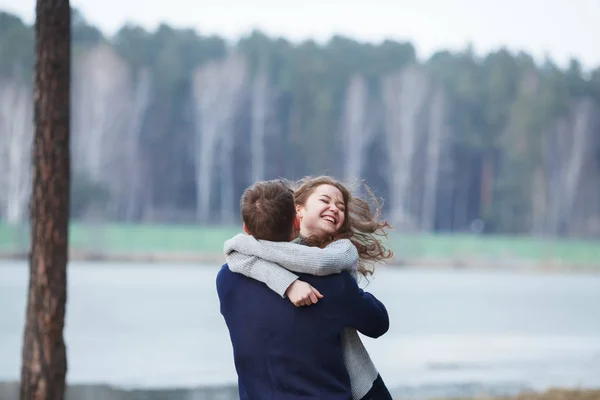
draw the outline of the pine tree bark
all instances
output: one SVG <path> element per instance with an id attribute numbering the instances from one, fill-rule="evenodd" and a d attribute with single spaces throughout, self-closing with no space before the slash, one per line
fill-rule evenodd
<path id="1" fill-rule="evenodd" d="M 33 148 L 33 187 L 30 206 L 31 226 L 30 279 L 22 358 L 21 386 L 20 395 L 21 400 L 64 400 L 67 363 L 63 333 L 67 295 L 68 227 L 70 180 L 70 9 L 69 0 L 37 0 L 35 32 L 36 38 L 35 94 L 35 128 Z"/>

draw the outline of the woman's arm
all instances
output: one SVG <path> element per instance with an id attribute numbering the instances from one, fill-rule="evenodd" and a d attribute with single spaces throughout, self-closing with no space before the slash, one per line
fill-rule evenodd
<path id="1" fill-rule="evenodd" d="M 324 248 L 313 247 L 287 242 L 273 242 L 261 240 L 260 241 L 249 235 L 238 234 L 233 238 L 225 242 L 224 249 L 226 255 L 233 251 L 257 257 L 279 265 L 291 271 L 321 276 L 339 273 L 345 271 L 356 272 L 358 264 L 358 253 L 356 248 L 349 239 L 336 240 Z"/>
<path id="2" fill-rule="evenodd" d="M 323 297 L 319 291 L 306 282 L 299 280 L 296 275 L 282 267 L 269 261 L 263 260 L 255 256 L 249 256 L 236 252 L 231 252 L 225 257 L 230 270 L 244 275 L 248 277 L 264 283 L 271 289 L 283 297 L 287 296 L 292 303 L 297 306 L 316 304 L 319 299 Z"/>
<path id="3" fill-rule="evenodd" d="M 281 297 L 285 297 L 286 292 L 292 283 L 298 279 L 298 276 L 284 268 L 272 262 L 261 259 L 255 256 L 244 254 L 237 251 L 231 251 L 226 256 L 226 261 L 231 271 L 242 274 L 248 277 L 264 283 L 272 290 L 279 294 Z"/>

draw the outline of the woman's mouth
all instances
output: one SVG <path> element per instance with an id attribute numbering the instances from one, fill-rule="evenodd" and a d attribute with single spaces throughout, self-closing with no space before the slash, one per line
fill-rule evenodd
<path id="1" fill-rule="evenodd" d="M 334 226 L 337 223 L 337 219 L 331 216 L 323 216 L 322 218 L 327 221 L 333 224 Z"/>

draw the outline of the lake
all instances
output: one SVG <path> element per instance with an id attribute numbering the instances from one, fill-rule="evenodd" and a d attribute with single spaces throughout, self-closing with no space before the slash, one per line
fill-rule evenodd
<path id="1" fill-rule="evenodd" d="M 550 386 L 600 387 L 600 275 L 587 274 L 535 273 L 438 269 L 396 269 L 381 266 L 366 288 L 384 302 L 390 314 L 390 331 L 380 339 L 363 339 L 384 379 L 391 388 L 440 388 L 464 385 L 546 388 Z M 193 387 L 207 385 L 235 384 L 236 379 L 228 333 L 219 310 L 214 280 L 219 266 L 167 265 L 150 265 L 115 263 L 70 263 L 66 330 L 69 362 L 68 383 L 106 383 L 124 387 Z M 19 379 L 28 274 L 26 262 L 0 262 L 0 381 Z"/>

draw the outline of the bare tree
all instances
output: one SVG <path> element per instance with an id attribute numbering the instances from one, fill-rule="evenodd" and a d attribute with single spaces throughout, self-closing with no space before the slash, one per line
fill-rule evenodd
<path id="1" fill-rule="evenodd" d="M 196 214 L 199 221 L 207 221 L 210 211 L 210 203 L 213 174 L 214 154 L 218 140 L 218 121 L 215 117 L 219 87 L 217 80 L 220 66 L 214 61 L 194 71 L 193 77 L 193 99 L 195 107 L 196 125 L 196 134 L 194 150 L 194 155 L 196 175 Z"/>
<path id="2" fill-rule="evenodd" d="M 124 170 L 128 172 L 126 177 L 121 180 L 118 192 L 121 193 L 119 202 L 120 210 L 119 215 L 127 221 L 133 220 L 135 215 L 141 208 L 142 173 L 141 168 L 141 152 L 140 145 L 143 122 L 150 104 L 151 92 L 151 75 L 148 68 L 144 68 L 139 71 L 130 107 L 131 113 L 128 124 L 125 146 L 125 154 L 123 160 Z"/>
<path id="3" fill-rule="evenodd" d="M 195 107 L 196 122 L 196 144 L 195 149 L 197 196 L 197 219 L 203 222 L 207 222 L 210 211 L 211 191 L 215 167 L 219 166 L 221 182 L 220 223 L 230 223 L 234 220 L 233 207 L 233 165 L 231 161 L 234 137 L 234 119 L 238 113 L 243 94 L 247 87 L 247 68 L 245 58 L 238 54 L 232 53 L 224 61 L 212 61 L 194 71 L 193 76 L 193 99 Z M 218 150 L 218 157 L 214 156 Z"/>
<path id="4" fill-rule="evenodd" d="M 128 104 L 131 94 L 129 90 L 130 84 L 129 71 L 127 65 L 110 46 L 104 44 L 96 47 L 76 59 L 74 63 L 73 78 L 73 131 L 74 169 L 84 171 L 93 179 L 99 181 L 105 180 L 108 174 L 112 180 L 117 172 L 113 170 L 115 158 L 121 153 L 123 137 L 125 133 L 129 116 Z"/>
<path id="5" fill-rule="evenodd" d="M 0 193 L 0 216 L 4 217 L 9 224 L 16 224 L 22 222 L 26 218 L 27 208 L 31 186 L 31 146 L 33 126 L 33 103 L 31 86 L 21 82 L 17 77 L 0 81 L 0 185 L 3 189 Z"/>
<path id="6" fill-rule="evenodd" d="M 525 106 L 532 103 L 543 101 L 540 97 L 540 78 L 533 74 L 529 74 L 522 80 L 518 99 L 513 103 L 508 123 L 504 135 L 514 159 L 506 159 L 506 163 L 523 162 L 523 158 L 536 157 L 530 171 L 532 177 L 526 182 L 521 182 L 523 195 L 528 197 L 529 212 L 522 222 L 523 229 L 537 235 L 592 234 L 598 230 L 594 219 L 599 191 L 596 154 L 595 150 L 598 146 L 597 121 L 598 108 L 594 101 L 588 98 L 569 99 L 568 112 L 555 115 L 552 122 L 532 135 L 522 134 L 530 129 L 532 116 Z"/>
<path id="7" fill-rule="evenodd" d="M 440 166 L 442 154 L 448 134 L 448 126 L 446 122 L 446 101 L 444 91 L 440 88 L 436 88 L 433 93 L 430 106 L 429 125 L 426 154 L 426 166 L 424 184 L 423 203 L 420 227 L 422 231 L 433 231 L 435 222 L 437 193 L 440 171 Z"/>
<path id="8" fill-rule="evenodd" d="M 546 205 L 543 221 L 543 226 L 539 229 L 534 226 L 532 230 L 545 233 L 552 235 L 557 235 L 559 231 L 561 212 L 562 187 L 564 183 L 563 176 L 566 148 L 568 148 L 569 128 L 566 118 L 562 117 L 555 120 L 544 132 L 544 144 L 546 152 L 544 159 L 545 169 L 545 185 L 546 190 L 545 197 L 543 204 L 539 199 L 533 206 L 538 206 L 542 204 Z M 539 218 L 533 218 L 536 223 Z"/>
<path id="9" fill-rule="evenodd" d="M 412 186 L 413 164 L 417 151 L 418 122 L 429 93 L 429 82 L 424 72 L 412 65 L 403 70 L 390 74 L 383 78 L 383 100 L 385 112 L 385 128 L 387 140 L 388 159 L 390 163 L 390 190 L 391 220 L 401 228 L 414 228 L 417 224 L 415 216 L 411 214 L 411 206 L 410 202 Z"/>
<path id="10" fill-rule="evenodd" d="M 372 138 L 374 131 L 374 126 L 369 119 L 369 115 L 367 111 L 369 99 L 368 87 L 364 76 L 357 74 L 351 78 L 346 90 L 343 119 L 344 170 L 344 176 L 347 181 L 352 182 L 360 180 L 365 162 L 367 147 Z"/>
<path id="11" fill-rule="evenodd" d="M 260 181 L 265 179 L 266 171 L 265 165 L 266 161 L 265 142 L 267 123 L 267 115 L 270 104 L 270 90 L 267 71 L 262 68 L 253 79 L 252 90 L 251 113 L 252 117 L 251 140 L 252 182 Z"/>
<path id="12" fill-rule="evenodd" d="M 574 207 L 581 193 L 581 182 L 586 162 L 589 157 L 595 155 L 590 151 L 591 137 L 593 131 L 590 126 L 594 109 L 590 102 L 585 100 L 572 103 L 569 115 L 558 117 L 545 133 L 547 151 L 545 158 L 547 173 L 547 185 L 546 202 L 548 206 L 543 231 L 555 235 L 567 234 L 570 230 L 575 212 Z"/>
<path id="13" fill-rule="evenodd" d="M 592 130 L 590 126 L 594 112 L 593 102 L 590 100 L 577 101 L 573 106 L 570 135 L 571 137 L 571 145 L 568 154 L 568 159 L 564 169 L 564 185 L 561 192 L 564 195 L 562 205 L 562 219 L 563 229 L 567 232 L 571 230 L 571 225 L 575 212 L 574 206 L 581 193 L 581 181 L 586 160 L 589 155 Z"/>
<path id="14" fill-rule="evenodd" d="M 110 201 L 106 208 L 113 216 L 130 220 L 139 206 L 139 197 L 141 174 L 139 147 L 141 129 L 149 104 L 151 89 L 151 78 L 148 69 L 141 69 L 135 77 L 126 62 L 108 45 L 102 44 L 93 48 L 75 59 L 73 65 L 72 133 L 73 163 L 74 170 L 82 172 L 94 182 L 102 184 L 110 190 Z"/>
<path id="15" fill-rule="evenodd" d="M 35 32 L 36 45 L 35 88 L 35 130 L 33 150 L 33 187 L 31 205 L 31 243 L 29 290 L 23 348 L 20 396 L 22 400 L 60 400 L 64 399 L 67 364 L 66 350 L 63 334 L 67 293 L 68 229 L 70 190 L 70 47 L 70 0 L 37 0 Z"/>

